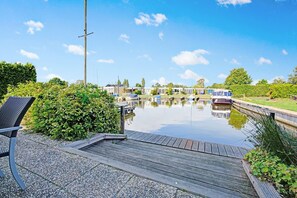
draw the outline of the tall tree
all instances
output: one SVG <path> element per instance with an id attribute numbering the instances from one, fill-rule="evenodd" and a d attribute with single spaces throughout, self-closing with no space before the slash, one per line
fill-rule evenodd
<path id="1" fill-rule="evenodd" d="M 205 79 L 201 78 L 202 79 L 198 79 L 196 85 L 193 87 L 200 88 L 204 88 L 205 84 L 204 86 Z"/>
<path id="2" fill-rule="evenodd" d="M 129 83 L 128 79 L 124 79 L 123 82 L 124 87 L 129 87 Z"/>
<path id="3" fill-rule="evenodd" d="M 268 83 L 269 82 L 265 79 L 261 79 L 263 80 L 259 80 L 256 84 L 257 85 L 267 85 Z"/>
<path id="4" fill-rule="evenodd" d="M 231 69 L 229 76 L 226 78 L 225 83 L 226 86 L 236 85 L 249 84 L 252 82 L 252 78 L 248 75 L 247 70 L 246 72 L 244 68 L 236 68 L 232 70 Z"/>
<path id="5" fill-rule="evenodd" d="M 136 83 L 135 87 L 142 87 L 142 85 L 138 83 Z"/>
<path id="6" fill-rule="evenodd" d="M 284 84 L 287 82 L 283 79 L 281 78 L 277 78 L 273 80 L 272 84 Z"/>
<path id="7" fill-rule="evenodd" d="M 141 83 L 141 84 L 144 89 L 145 85 L 145 80 L 146 79 L 142 78 Z"/>
<path id="8" fill-rule="evenodd" d="M 121 85 L 121 83 L 120 79 L 118 79 L 117 84 L 117 85 Z"/>
<path id="9" fill-rule="evenodd" d="M 297 84 L 297 66 L 296 66 L 293 71 L 293 73 L 289 75 L 288 82 L 292 84 Z"/>

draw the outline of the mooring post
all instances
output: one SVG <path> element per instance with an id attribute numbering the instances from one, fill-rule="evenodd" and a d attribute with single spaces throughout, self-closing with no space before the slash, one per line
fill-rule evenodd
<path id="1" fill-rule="evenodd" d="M 125 126 L 125 106 L 123 105 L 120 106 L 121 121 L 121 133 L 124 134 Z"/>
<path id="2" fill-rule="evenodd" d="M 270 113 L 270 117 L 274 120 L 275 120 L 275 113 L 271 112 Z"/>

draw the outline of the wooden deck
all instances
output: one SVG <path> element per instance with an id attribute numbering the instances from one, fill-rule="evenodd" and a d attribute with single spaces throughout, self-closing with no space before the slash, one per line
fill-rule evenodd
<path id="1" fill-rule="evenodd" d="M 222 145 L 215 147 L 212 144 L 176 138 L 172 138 L 165 136 L 158 136 L 147 133 L 144 138 L 143 133 L 133 132 L 128 132 L 128 139 L 120 141 L 103 141 L 92 144 L 81 149 L 81 150 L 90 154 L 93 158 L 101 162 L 147 178 L 177 187 L 196 194 L 208 197 L 257 197 L 256 193 L 243 169 L 241 162 L 240 157 L 236 157 L 233 147 L 221 147 Z M 232 157 L 228 157 L 228 153 L 233 153 Z M 242 156 L 241 150 L 237 152 Z M 135 141 L 140 138 L 143 141 Z"/>
<path id="2" fill-rule="evenodd" d="M 149 133 L 138 132 L 132 131 L 125 131 L 125 133 L 128 137 L 128 139 L 149 143 L 166 146 L 182 149 L 207 153 L 217 155 L 237 158 L 242 159 L 244 155 L 248 152 L 247 148 L 233 146 L 213 143 L 198 141 L 187 139 L 171 137 L 167 136 L 157 135 Z"/>

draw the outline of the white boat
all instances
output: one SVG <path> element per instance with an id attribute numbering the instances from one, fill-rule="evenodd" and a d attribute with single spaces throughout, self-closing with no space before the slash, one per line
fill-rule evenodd
<path id="1" fill-rule="evenodd" d="M 232 100 L 231 95 L 232 97 L 232 92 L 229 90 L 219 89 L 221 90 L 215 90 L 212 94 L 211 98 L 212 104 L 232 104 Z"/>
<path id="2" fill-rule="evenodd" d="M 231 105 L 218 105 L 212 104 L 211 107 L 212 105 L 211 113 L 214 117 L 221 118 L 229 118 L 231 113 Z"/>
<path id="3" fill-rule="evenodd" d="M 127 98 L 127 100 L 131 101 L 132 100 L 139 100 L 139 96 L 136 94 L 130 94 Z"/>

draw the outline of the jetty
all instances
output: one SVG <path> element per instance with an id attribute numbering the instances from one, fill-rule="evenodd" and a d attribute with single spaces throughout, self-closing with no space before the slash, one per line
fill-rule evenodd
<path id="1" fill-rule="evenodd" d="M 243 156 L 248 152 L 247 148 L 238 147 L 192 140 L 152 134 L 132 131 L 125 131 L 127 139 L 117 140 L 106 140 L 94 142 L 88 145 L 84 145 L 79 149 L 79 153 L 92 159 L 98 160 L 98 162 L 106 164 L 143 177 L 185 190 L 186 191 L 197 195 L 209 197 L 257 197 L 257 194 L 244 170 L 242 163 Z"/>

